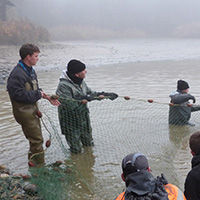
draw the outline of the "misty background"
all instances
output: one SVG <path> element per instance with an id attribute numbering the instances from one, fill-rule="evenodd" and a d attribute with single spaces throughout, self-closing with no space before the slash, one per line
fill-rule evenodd
<path id="1" fill-rule="evenodd" d="M 200 0 L 194 0 L 191 1 L 187 0 L 111 0 L 55 0 L 57 1 L 49 0 L 9 0 L 16 6 L 8 9 L 10 18 L 22 18 L 27 19 L 38 25 L 46 27 L 50 34 L 52 40 L 80 39 L 122 38 L 136 38 L 161 37 L 196 38 L 200 38 Z"/>

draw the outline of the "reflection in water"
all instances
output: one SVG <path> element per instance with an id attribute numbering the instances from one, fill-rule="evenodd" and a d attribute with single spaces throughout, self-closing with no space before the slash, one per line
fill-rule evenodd
<path id="1" fill-rule="evenodd" d="M 84 147 L 84 149 L 82 153 L 78 154 L 71 154 L 71 155 L 67 161 L 66 159 L 66 164 L 72 167 L 73 169 L 76 173 L 76 178 L 73 182 L 71 187 L 70 194 L 71 198 L 75 200 L 77 199 L 81 199 L 85 200 L 89 199 L 93 199 L 94 192 L 95 192 L 93 187 L 95 183 L 95 178 L 93 175 L 94 173 L 93 168 L 95 161 L 95 156 L 93 155 L 93 151 L 92 147 Z"/>
<path id="2" fill-rule="evenodd" d="M 192 130 L 192 128 L 190 126 L 186 125 L 169 125 L 169 137 L 170 139 L 178 149 L 181 145 L 181 141 L 186 137 L 189 136 Z"/>
<path id="3" fill-rule="evenodd" d="M 191 156 L 189 146 L 189 138 L 191 134 L 195 132 L 198 128 L 199 127 L 196 128 L 191 126 L 185 125 L 169 125 L 169 136 L 170 140 L 174 145 L 175 157 L 174 155 L 173 164 L 174 170 L 176 174 L 178 182 L 178 185 L 183 192 L 184 188 L 184 184 L 185 180 L 187 174 L 190 169 L 190 164 Z"/>

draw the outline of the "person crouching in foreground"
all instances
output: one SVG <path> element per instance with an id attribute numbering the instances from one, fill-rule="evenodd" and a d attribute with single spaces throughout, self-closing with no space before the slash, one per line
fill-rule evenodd
<path id="1" fill-rule="evenodd" d="M 96 100 L 100 100 L 107 97 L 111 100 L 117 99 L 118 95 L 114 93 L 98 92 L 94 91 L 89 88 L 84 80 L 87 72 L 85 64 L 78 60 L 73 59 L 68 62 L 67 66 L 67 70 L 63 70 L 63 73 L 60 79 L 56 93 L 59 97 L 61 104 L 58 108 L 59 119 L 62 133 L 64 135 L 72 153 L 80 153 L 82 150 L 82 146 L 94 146 L 92 134 L 92 128 L 90 123 L 89 110 L 87 106 L 88 101 Z"/>
<path id="2" fill-rule="evenodd" d="M 193 104 L 196 101 L 194 96 L 190 94 L 188 94 L 189 90 L 189 85 L 186 81 L 182 80 L 178 80 L 177 83 L 177 91 L 170 94 L 171 101 L 169 103 L 176 104 L 178 105 L 170 105 L 169 114 L 169 124 L 178 125 L 189 125 L 193 126 L 196 125 L 189 122 L 191 116 L 191 112 L 197 111 L 200 110 L 200 106 L 187 106 L 190 104 L 189 100 L 193 100 Z"/>
<path id="3" fill-rule="evenodd" d="M 126 186 L 125 192 L 123 192 L 114 200 L 182 200 L 186 200 L 184 195 L 183 194 L 175 185 L 169 184 L 168 183 L 163 174 L 161 174 L 161 177 L 154 178 L 154 177 L 151 172 L 148 162 L 147 158 L 141 153 L 131 153 L 126 156 L 122 161 L 122 169 L 123 173 L 121 175 L 122 180 L 125 182 Z"/>

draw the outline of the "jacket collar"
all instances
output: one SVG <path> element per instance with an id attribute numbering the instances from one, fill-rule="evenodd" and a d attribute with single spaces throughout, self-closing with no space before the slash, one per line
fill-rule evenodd
<path id="1" fill-rule="evenodd" d="M 193 156 L 192 161 L 192 168 L 200 164 L 200 155 L 196 155 L 198 156 Z"/>
<path id="2" fill-rule="evenodd" d="M 60 79 L 66 79 L 74 83 L 79 85 L 80 87 L 81 83 L 82 85 L 83 79 L 81 79 L 73 75 L 71 75 L 65 70 L 63 70 L 62 72 L 62 76 L 61 74 Z"/>
<path id="3" fill-rule="evenodd" d="M 140 195 L 144 195 L 154 191 L 155 187 L 156 180 L 150 172 L 146 170 L 141 170 L 141 171 L 130 174 L 126 177 L 126 193 L 134 193 L 140 196 Z"/>

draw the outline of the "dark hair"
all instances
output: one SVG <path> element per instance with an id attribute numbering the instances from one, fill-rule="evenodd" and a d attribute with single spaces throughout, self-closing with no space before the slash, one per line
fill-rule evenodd
<path id="1" fill-rule="evenodd" d="M 26 44 L 22 45 L 19 51 L 20 56 L 22 60 L 28 55 L 32 56 L 34 52 L 40 52 L 39 48 L 36 46 L 32 44 Z"/>
<path id="2" fill-rule="evenodd" d="M 190 137 L 189 142 L 190 148 L 194 153 L 195 155 L 199 155 L 200 153 L 200 131 L 193 133 Z"/>

